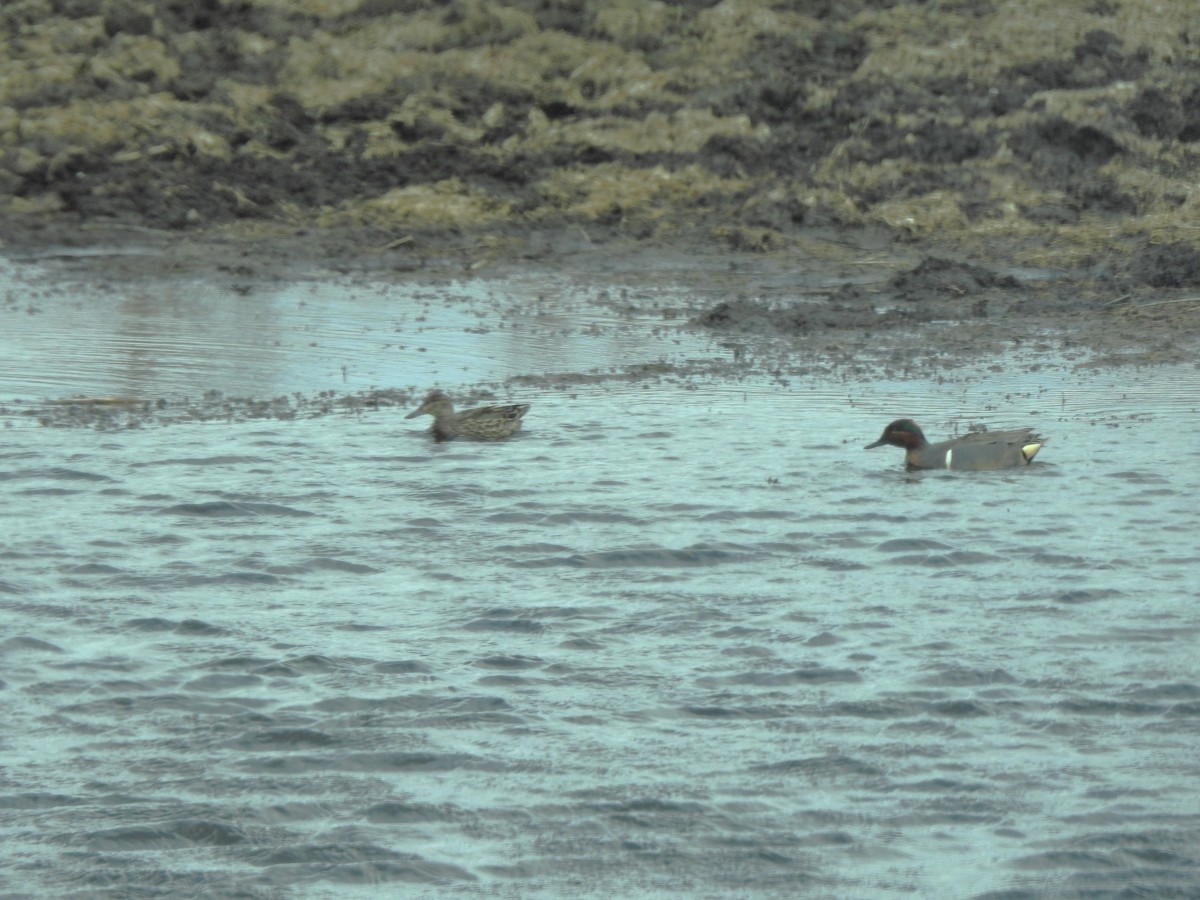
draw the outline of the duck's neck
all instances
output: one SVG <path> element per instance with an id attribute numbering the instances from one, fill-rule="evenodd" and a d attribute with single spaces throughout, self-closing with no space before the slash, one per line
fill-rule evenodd
<path id="1" fill-rule="evenodd" d="M 434 421 L 431 429 L 436 439 L 441 440 L 447 440 L 456 436 L 458 432 L 455 415 L 452 410 L 441 410 L 434 415 Z"/>

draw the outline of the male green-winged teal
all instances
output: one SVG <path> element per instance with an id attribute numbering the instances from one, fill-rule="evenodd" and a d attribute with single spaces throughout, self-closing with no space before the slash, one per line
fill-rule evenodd
<path id="1" fill-rule="evenodd" d="M 436 440 L 443 441 L 459 437 L 478 440 L 494 440 L 507 438 L 519 430 L 522 418 L 531 407 L 527 404 L 514 404 L 495 406 L 485 406 L 456 412 L 449 397 L 441 391 L 435 390 L 428 394 L 420 407 L 406 415 L 407 420 L 423 414 L 429 414 L 435 419 L 430 430 Z"/>
<path id="2" fill-rule="evenodd" d="M 888 424 L 879 439 L 864 448 L 869 449 L 887 444 L 905 449 L 905 461 L 909 469 L 924 469 L 943 468 L 957 470 L 984 470 L 1023 466 L 1029 464 L 1042 446 L 1044 440 L 1028 428 L 991 432 L 975 432 L 934 444 L 928 442 L 919 426 L 912 419 L 900 419 Z"/>

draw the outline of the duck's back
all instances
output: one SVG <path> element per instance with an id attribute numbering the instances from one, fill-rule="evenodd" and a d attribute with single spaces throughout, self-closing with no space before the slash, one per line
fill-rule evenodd
<path id="1" fill-rule="evenodd" d="M 455 430 L 458 435 L 479 439 L 495 439 L 507 437 L 519 430 L 522 418 L 530 408 L 530 404 L 510 404 L 498 406 L 486 406 L 462 411 L 455 414 Z"/>

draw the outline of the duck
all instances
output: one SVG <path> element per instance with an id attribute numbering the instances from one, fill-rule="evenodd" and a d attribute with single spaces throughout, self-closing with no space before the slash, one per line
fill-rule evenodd
<path id="1" fill-rule="evenodd" d="M 516 404 L 484 406 L 456 412 L 449 396 L 440 390 L 434 390 L 429 393 L 419 407 L 406 415 L 405 420 L 427 414 L 434 418 L 430 431 L 438 442 L 461 437 L 476 440 L 497 440 L 510 437 L 520 429 L 522 417 L 530 410 L 530 404 Z"/>
<path id="2" fill-rule="evenodd" d="M 929 443 L 917 423 L 911 419 L 905 418 L 896 420 L 887 425 L 879 439 L 863 448 L 870 449 L 886 444 L 904 448 L 907 469 L 991 470 L 1029 465 L 1046 441 L 1029 427 L 1002 431 L 974 432 L 937 443 Z"/>

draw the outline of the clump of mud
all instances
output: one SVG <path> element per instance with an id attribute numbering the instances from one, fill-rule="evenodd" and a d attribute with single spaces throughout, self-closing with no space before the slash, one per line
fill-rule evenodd
<path id="1" fill-rule="evenodd" d="M 702 327 L 725 331 L 748 333 L 758 333 L 772 331 L 792 334 L 805 332 L 809 327 L 809 317 L 794 306 L 774 306 L 763 302 L 741 298 L 729 301 L 722 301 L 694 318 L 694 323 Z"/>
<path id="2" fill-rule="evenodd" d="M 790 301 L 767 301 L 744 298 L 720 301 L 692 319 L 694 325 L 723 332 L 796 334 L 831 329 L 884 329 L 903 328 L 939 319 L 950 320 L 969 316 L 982 317 L 988 315 L 988 301 L 1008 293 L 1020 293 L 1024 288 L 1014 276 L 996 272 L 983 266 L 926 256 L 916 266 L 897 272 L 882 285 L 869 290 L 860 284 L 847 282 L 822 294 L 803 296 Z"/>
<path id="3" fill-rule="evenodd" d="M 898 273 L 891 278 L 888 287 L 897 299 L 915 302 L 925 300 L 932 296 L 959 298 L 971 297 L 991 288 L 1019 289 L 1020 285 L 1014 276 L 995 272 L 982 266 L 935 257 L 926 257 L 913 269 Z"/>
<path id="4" fill-rule="evenodd" d="M 1172 243 L 1163 245 L 1146 247 L 1133 254 L 1124 273 L 1127 282 L 1137 285 L 1147 285 L 1157 288 L 1182 288 L 1200 286 L 1200 251 L 1191 243 Z"/>

